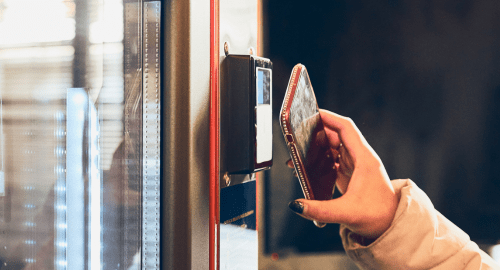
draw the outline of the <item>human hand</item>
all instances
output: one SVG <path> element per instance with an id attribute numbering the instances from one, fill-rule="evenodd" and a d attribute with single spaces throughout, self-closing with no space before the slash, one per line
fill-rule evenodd
<path id="1" fill-rule="evenodd" d="M 339 198 L 326 201 L 299 199 L 290 203 L 290 208 L 305 218 L 326 223 L 338 223 L 343 224 L 353 232 L 368 239 L 376 239 L 390 227 L 396 211 L 399 200 L 391 184 L 386 171 L 379 157 L 367 142 L 351 119 L 336 114 L 325 110 L 320 110 L 320 114 L 332 152 L 339 154 L 335 162 L 337 173 L 336 186 L 343 195 Z"/>

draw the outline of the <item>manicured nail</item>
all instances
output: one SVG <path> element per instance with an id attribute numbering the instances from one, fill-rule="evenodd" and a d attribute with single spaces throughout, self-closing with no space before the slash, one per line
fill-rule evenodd
<path id="1" fill-rule="evenodd" d="M 301 214 L 303 213 L 304 207 L 303 203 L 299 201 L 295 200 L 289 203 L 289 208 L 295 212 Z"/>

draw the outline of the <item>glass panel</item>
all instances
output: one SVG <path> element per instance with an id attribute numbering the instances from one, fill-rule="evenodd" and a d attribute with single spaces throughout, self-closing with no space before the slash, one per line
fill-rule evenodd
<path id="1" fill-rule="evenodd" d="M 143 69 L 142 56 L 143 0 L 0 0 L 0 250 L 0 269 L 140 269 L 143 225 L 143 118 Z M 154 128 L 159 129 L 159 107 L 149 115 L 158 119 Z M 157 184 L 159 168 L 154 175 Z M 155 163 L 160 155 L 155 155 Z"/>

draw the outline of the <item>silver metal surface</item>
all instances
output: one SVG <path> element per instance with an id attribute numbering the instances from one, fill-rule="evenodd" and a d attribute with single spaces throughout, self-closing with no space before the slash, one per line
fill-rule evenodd
<path id="1" fill-rule="evenodd" d="M 249 1 L 241 0 L 236 1 L 232 0 L 220 0 L 220 63 L 222 64 L 226 56 L 224 47 L 225 42 L 231 44 L 230 54 L 252 54 L 256 51 L 252 49 L 257 47 L 257 36 L 258 16 L 257 12 L 258 0 L 253 0 Z M 219 269 L 257 269 L 258 245 L 257 247 L 258 238 L 257 231 L 239 227 L 231 227 L 235 225 L 226 225 L 222 224 L 220 231 L 220 252 L 219 257 L 220 261 Z M 228 175 L 229 182 L 225 176 L 225 162 L 223 153 L 221 153 L 220 166 L 221 170 L 220 174 L 220 189 L 230 186 L 239 184 L 250 181 L 255 181 L 255 174 L 245 175 Z M 225 149 L 224 140 L 220 140 L 220 149 Z M 220 76 L 221 86 L 224 79 L 224 73 L 221 71 Z M 222 103 L 220 115 L 231 112 L 223 111 L 224 107 Z M 229 132 L 228 136 L 232 136 Z"/>
<path id="2" fill-rule="evenodd" d="M 124 188 L 120 195 L 123 200 L 124 209 L 121 214 L 121 218 L 115 218 L 108 223 L 114 224 L 121 223 L 123 229 L 110 236 L 115 237 L 119 236 L 124 240 L 118 241 L 118 247 L 105 252 L 104 261 L 107 265 L 113 266 L 119 263 L 130 269 L 140 270 L 140 263 L 129 264 L 134 261 L 134 257 L 140 254 L 140 249 L 142 245 L 141 218 L 142 210 L 140 206 L 141 201 L 137 199 L 140 195 L 142 186 L 142 127 L 143 123 L 142 88 L 142 19 L 143 5 L 141 0 L 131 0 L 124 3 L 124 81 L 124 134 L 122 146 L 123 153 L 116 149 L 118 158 L 114 158 L 116 164 L 125 164 L 116 168 L 112 166 L 112 177 L 123 178 L 119 183 L 129 188 Z M 119 259 L 110 259 L 114 257 Z"/>
<path id="3" fill-rule="evenodd" d="M 143 177 L 142 200 L 142 269 L 146 270 L 153 269 L 160 269 L 160 131 L 161 127 L 160 102 L 160 88 L 161 84 L 160 61 L 160 33 L 161 1 L 153 1 L 151 2 L 144 2 L 143 13 L 143 107 Z"/>
<path id="4" fill-rule="evenodd" d="M 248 54 L 250 48 L 257 48 L 257 35 L 258 17 L 257 10 L 258 0 L 252 0 L 248 1 L 242 0 L 220 0 L 220 42 L 221 46 L 220 55 L 222 61 L 225 56 L 223 46 L 224 42 L 228 42 L 231 46 L 231 54 Z"/>
<path id="5" fill-rule="evenodd" d="M 174 0 L 164 2 L 163 30 L 164 50 L 164 69 L 162 73 L 163 97 L 162 115 L 164 126 L 162 136 L 162 201 L 162 269 L 209 269 L 209 139 L 210 61 L 210 1 L 196 1 Z"/>

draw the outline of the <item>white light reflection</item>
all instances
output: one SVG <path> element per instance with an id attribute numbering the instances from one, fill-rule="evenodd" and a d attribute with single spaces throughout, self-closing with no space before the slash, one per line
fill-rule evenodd
<path id="1" fill-rule="evenodd" d="M 36 223 L 32 222 L 26 222 L 23 224 L 27 227 L 35 227 L 36 225 Z"/>
<path id="2" fill-rule="evenodd" d="M 55 167 L 55 172 L 59 174 L 61 174 L 65 172 L 65 169 L 60 165 L 59 165 Z"/>
<path id="3" fill-rule="evenodd" d="M 58 111 L 55 115 L 56 120 L 60 121 L 64 120 L 64 113 L 62 111 Z"/>
<path id="4" fill-rule="evenodd" d="M 46 42 L 54 42 L 68 40 L 72 40 L 75 35 L 75 22 L 73 18 L 67 18 L 68 6 L 64 4 L 63 0 L 48 0 L 44 1 L 34 0 L 4 0 L 5 7 L 3 21 L 0 25 L 0 45 L 20 44 Z"/>
<path id="5" fill-rule="evenodd" d="M 87 168 L 84 169 L 82 159 L 86 151 L 83 147 L 82 142 L 87 139 L 87 135 L 85 131 L 85 120 L 80 117 L 81 113 L 87 111 L 89 107 L 87 95 L 84 88 L 71 88 L 67 90 L 66 127 L 66 184 L 68 188 L 66 192 L 66 204 L 68 209 L 66 212 L 66 219 L 67 227 L 66 234 L 68 246 L 65 253 L 68 268 L 74 270 L 83 270 L 85 257 L 85 226 L 81 226 L 85 223 L 85 186 L 84 176 Z M 95 247 L 91 244 L 92 250 Z M 90 222 L 93 219 L 91 215 Z"/>
<path id="6" fill-rule="evenodd" d="M 90 123 L 90 135 L 88 139 L 90 142 L 90 191 L 91 189 L 90 200 L 91 217 L 90 224 L 91 229 L 90 236 L 91 245 L 90 256 L 90 263 L 91 269 L 101 269 L 101 214 L 101 190 L 102 190 L 99 166 L 99 150 L 98 146 L 99 130 L 99 123 L 96 110 L 92 104 L 89 105 Z"/>
<path id="7" fill-rule="evenodd" d="M 64 148 L 60 147 L 56 147 L 58 148 L 54 148 L 56 149 L 54 150 L 57 156 L 59 157 L 64 155 Z"/>
<path id="8" fill-rule="evenodd" d="M 73 95 L 73 101 L 75 105 L 81 105 L 86 102 L 87 98 L 85 92 L 75 92 Z M 82 112 L 84 111 L 79 111 Z"/>
<path id="9" fill-rule="evenodd" d="M 114 42 L 118 42 L 122 41 L 123 37 L 123 5 L 121 0 L 106 0 L 103 4 L 101 0 L 100 6 L 102 6 L 102 9 L 98 9 L 97 17 L 95 21 L 89 25 L 89 38 L 91 43 Z"/>
<path id="10" fill-rule="evenodd" d="M 55 136 L 59 138 L 61 138 L 65 136 L 65 131 L 61 129 L 60 129 L 56 131 L 55 132 Z"/>

